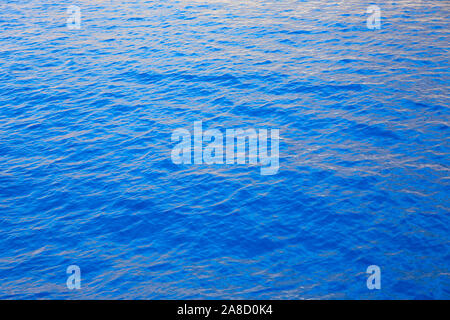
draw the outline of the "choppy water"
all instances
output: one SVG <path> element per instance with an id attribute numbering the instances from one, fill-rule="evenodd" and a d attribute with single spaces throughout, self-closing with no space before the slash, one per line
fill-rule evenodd
<path id="1" fill-rule="evenodd" d="M 369 30 L 366 25 L 368 1 L 91 1 L 0 1 L 0 298 L 114 298 L 159 299 L 164 298 L 337 299 L 450 298 L 449 209 L 449 26 L 450 6 L 448 1 L 400 1 L 381 3 L 381 30 Z M 258 167 L 241 165 L 176 165 L 171 162 L 171 132 L 178 127 L 192 130 L 193 122 L 202 120 L 205 128 L 280 128 L 280 167 L 278 175 L 261 176 Z M 66 286 L 66 268 L 73 263 L 81 267 L 83 288 L 71 292 Z M 381 290 L 367 290 L 365 269 L 374 263 L 382 268 Z M 81 6 L 82 30 L 66 29 L 67 5 Z"/>

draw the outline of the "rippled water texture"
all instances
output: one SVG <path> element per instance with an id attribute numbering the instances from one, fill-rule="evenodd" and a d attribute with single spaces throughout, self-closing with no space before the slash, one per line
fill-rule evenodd
<path id="1" fill-rule="evenodd" d="M 2 1 L 0 5 L 0 298 L 43 299 L 113 298 L 158 299 L 164 298 L 337 299 L 450 298 L 449 205 L 449 28 L 450 6 L 448 1 L 400 1 L 381 3 L 381 30 L 367 29 L 366 1 L 93 1 Z M 171 132 L 178 127 L 192 130 L 194 121 L 203 121 L 204 128 L 280 128 L 280 169 L 277 175 L 262 176 L 257 165 L 173 165 Z M 68 4 L 80 6 L 82 15 L 81 31 L 66 29 Z M 81 267 L 81 290 L 68 290 L 66 268 L 73 263 Z M 368 290 L 366 268 L 373 264 L 381 267 L 381 290 Z"/>

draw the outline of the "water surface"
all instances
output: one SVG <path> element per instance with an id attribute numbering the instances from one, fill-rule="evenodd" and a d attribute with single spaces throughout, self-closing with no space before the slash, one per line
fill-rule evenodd
<path id="1" fill-rule="evenodd" d="M 194 299 L 203 298 L 286 299 L 413 299 L 450 298 L 449 205 L 449 3 L 445 1 L 398 1 L 379 4 L 382 11 L 381 30 L 368 30 L 366 9 L 372 1 L 131 1 L 73 1 L 82 10 L 81 30 L 67 30 L 67 4 L 56 1 L 1 1 L 0 6 L 0 299 Z M 193 122 L 202 120 L 205 128 L 280 128 L 280 169 L 277 175 L 262 176 L 258 167 L 245 165 L 173 165 L 171 132 L 179 127 L 192 130 Z M 83 288 L 71 292 L 66 286 L 66 268 L 73 263 L 81 267 Z M 367 290 L 365 269 L 375 263 L 382 271 L 382 290 Z"/>

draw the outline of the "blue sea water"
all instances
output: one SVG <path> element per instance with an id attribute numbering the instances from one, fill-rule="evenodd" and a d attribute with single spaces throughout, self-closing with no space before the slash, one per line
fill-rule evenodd
<path id="1" fill-rule="evenodd" d="M 449 175 L 449 34 L 449 1 L 296 1 L 186 0 L 150 1 L 144 0 L 0 1 L 0 298 L 7 299 L 446 299 L 450 298 Z M 192 130 L 194 121 L 203 121 L 204 128 L 280 128 L 280 171 L 275 175 L 263 176 L 255 165 L 176 165 L 171 161 L 172 131 L 178 128 Z M 366 8 L 377 3 L 381 10 L 381 30 L 366 28 Z M 368 265 L 378 265 L 381 270 L 381 290 L 369 290 L 366 285 Z M 77 264 L 81 270 L 81 290 L 68 290 L 66 267 Z M 66 25 L 68 5 L 81 7 L 81 30 L 69 30 Z"/>

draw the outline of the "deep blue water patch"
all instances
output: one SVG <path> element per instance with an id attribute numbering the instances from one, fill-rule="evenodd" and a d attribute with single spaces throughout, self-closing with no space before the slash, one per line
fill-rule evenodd
<path id="1" fill-rule="evenodd" d="M 82 11 L 81 30 L 66 29 L 67 5 L 57 1 L 4 1 L 0 3 L 0 281 L 0 298 L 32 299 L 123 298 L 146 299 L 178 298 L 317 299 L 361 299 L 450 298 L 449 207 L 449 6 L 447 1 L 402 1 L 381 5 L 381 30 L 371 30 L 366 27 L 368 1 L 147 1 L 73 1 Z M 277 175 L 262 176 L 258 167 L 241 165 L 173 165 L 171 132 L 179 127 L 192 130 L 193 122 L 202 120 L 205 128 L 280 128 L 280 169 Z M 367 290 L 365 268 L 374 264 L 382 269 L 382 290 Z M 81 267 L 82 289 L 71 291 L 66 286 L 66 268 L 73 263 Z"/>

